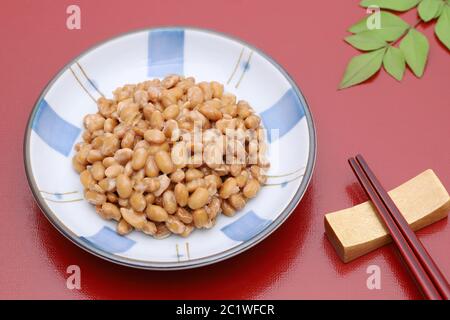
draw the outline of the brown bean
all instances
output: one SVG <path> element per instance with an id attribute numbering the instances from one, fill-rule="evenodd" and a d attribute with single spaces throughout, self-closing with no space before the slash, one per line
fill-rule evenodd
<path id="1" fill-rule="evenodd" d="M 185 185 L 181 183 L 179 183 L 175 186 L 174 191 L 175 197 L 177 202 L 179 206 L 184 207 L 187 205 L 189 197 L 189 193 Z"/>
<path id="2" fill-rule="evenodd" d="M 100 129 L 103 129 L 104 124 L 105 120 L 101 115 L 97 114 L 90 114 L 86 116 L 85 116 L 83 121 L 84 123 L 85 128 L 91 132 L 93 132 Z"/>
<path id="3" fill-rule="evenodd" d="M 234 208 L 230 205 L 228 201 L 222 201 L 221 208 L 222 209 L 222 213 L 226 216 L 230 217 L 234 216 L 236 212 Z"/>
<path id="4" fill-rule="evenodd" d="M 223 93 L 222 98 L 221 96 L 221 101 L 222 101 L 224 105 L 229 105 L 236 104 L 236 96 L 234 94 L 228 93 Z"/>
<path id="5" fill-rule="evenodd" d="M 133 155 L 133 150 L 129 148 L 124 148 L 117 150 L 115 154 L 114 155 L 114 159 L 117 163 L 121 165 L 125 165 L 131 159 Z"/>
<path id="6" fill-rule="evenodd" d="M 102 205 L 105 201 L 106 203 L 106 197 L 104 194 L 97 192 L 89 190 L 88 189 L 85 193 L 85 197 L 88 202 L 94 205 Z"/>
<path id="7" fill-rule="evenodd" d="M 95 149 L 90 149 L 88 153 L 86 159 L 88 162 L 93 164 L 93 163 L 98 161 L 102 161 L 104 157 L 100 151 Z"/>
<path id="8" fill-rule="evenodd" d="M 164 151 L 169 152 L 170 150 L 170 146 L 166 140 L 164 143 L 160 144 L 153 144 L 149 145 L 148 150 L 149 154 L 154 156 L 154 155 L 160 151 Z"/>
<path id="9" fill-rule="evenodd" d="M 204 101 L 204 96 L 203 92 L 200 87 L 195 86 L 188 88 L 187 95 L 188 100 L 191 104 L 193 108 L 194 107 L 200 104 Z"/>
<path id="10" fill-rule="evenodd" d="M 209 175 L 204 178 L 205 182 L 206 180 L 207 185 L 214 185 L 216 189 L 218 189 L 220 188 L 222 184 L 222 180 L 221 179 L 218 175 L 212 174 Z"/>
<path id="11" fill-rule="evenodd" d="M 104 156 L 112 156 L 119 148 L 120 143 L 118 138 L 114 135 L 112 134 L 108 134 L 108 136 L 105 135 L 102 146 L 101 147 L 101 151 Z"/>
<path id="12" fill-rule="evenodd" d="M 157 222 L 164 222 L 168 219 L 168 215 L 167 211 L 163 208 L 159 206 L 155 205 L 148 205 L 146 211 L 147 217 L 151 220 Z"/>
<path id="13" fill-rule="evenodd" d="M 74 169 L 79 173 L 83 172 L 86 168 L 85 166 L 78 162 L 76 157 L 75 155 L 72 159 L 72 164 Z"/>
<path id="14" fill-rule="evenodd" d="M 124 171 L 124 167 L 118 164 L 115 164 L 110 166 L 105 169 L 105 176 L 109 178 L 116 178 L 118 175 L 123 173 Z"/>
<path id="15" fill-rule="evenodd" d="M 236 181 L 239 188 L 243 188 L 246 184 L 248 179 L 248 175 L 249 175 L 248 171 L 241 171 L 240 175 L 236 177 Z"/>
<path id="16" fill-rule="evenodd" d="M 241 174 L 242 166 L 239 164 L 231 164 L 230 167 L 230 171 L 229 169 L 230 174 L 234 177 L 236 177 Z"/>
<path id="17" fill-rule="evenodd" d="M 170 183 L 170 179 L 165 175 L 161 175 L 157 178 L 159 182 L 159 187 L 155 192 L 154 190 L 154 195 L 158 197 L 169 187 Z"/>
<path id="18" fill-rule="evenodd" d="M 131 167 L 132 165 L 133 170 L 139 170 L 143 168 L 145 166 L 148 154 L 147 150 L 143 148 L 139 148 L 139 149 L 134 150 L 131 162 Z"/>
<path id="19" fill-rule="evenodd" d="M 163 132 L 166 137 L 172 141 L 176 141 L 179 139 L 180 135 L 180 131 L 178 127 L 178 122 L 175 120 L 169 119 L 171 120 L 166 121 L 164 127 Z"/>
<path id="20" fill-rule="evenodd" d="M 150 123 L 151 127 L 155 129 L 162 130 L 164 122 L 163 116 L 161 112 L 157 110 L 153 112 L 150 119 Z"/>
<path id="21" fill-rule="evenodd" d="M 121 217 L 122 217 L 119 209 L 117 206 L 111 203 L 107 202 L 106 202 L 102 204 L 101 209 L 101 213 L 102 217 L 108 220 L 114 219 L 112 220 L 120 221 Z"/>
<path id="22" fill-rule="evenodd" d="M 155 196 L 151 193 L 149 193 L 145 195 L 146 206 L 152 205 L 155 201 Z"/>
<path id="23" fill-rule="evenodd" d="M 153 102 L 157 102 L 160 98 L 161 94 L 161 90 L 159 87 L 151 86 L 147 89 L 149 100 Z"/>
<path id="24" fill-rule="evenodd" d="M 122 208 L 121 207 L 120 212 L 123 218 L 124 219 L 132 226 L 137 229 L 140 230 L 144 227 L 147 221 L 146 219 L 146 215 L 144 213 L 134 212 L 133 209 Z"/>
<path id="25" fill-rule="evenodd" d="M 146 190 L 144 191 L 150 192 L 154 192 L 159 189 L 160 185 L 159 179 L 155 177 L 151 178 L 147 177 L 143 179 L 143 181 L 146 187 Z"/>
<path id="26" fill-rule="evenodd" d="M 162 201 L 164 209 L 166 210 L 168 214 L 174 214 L 176 211 L 178 207 L 177 205 L 177 201 L 174 192 L 171 190 L 167 190 L 163 193 L 162 197 Z"/>
<path id="27" fill-rule="evenodd" d="M 176 169 L 168 152 L 166 151 L 160 150 L 162 151 L 158 151 L 155 155 L 155 161 L 158 167 L 163 173 L 168 174 L 169 174 L 175 171 L 175 169 Z"/>
<path id="28" fill-rule="evenodd" d="M 260 185 L 258 181 L 254 179 L 252 179 L 248 181 L 243 190 L 243 193 L 246 198 L 251 198 L 255 197 L 258 192 L 260 188 Z"/>
<path id="29" fill-rule="evenodd" d="M 98 184 L 102 189 L 103 191 L 107 192 L 111 192 L 115 190 L 116 186 L 116 182 L 114 178 L 104 178 L 98 182 Z"/>
<path id="30" fill-rule="evenodd" d="M 178 169 L 170 175 L 170 178 L 172 182 L 177 183 L 182 182 L 185 178 L 185 172 L 183 170 L 179 169 Z"/>
<path id="31" fill-rule="evenodd" d="M 204 98 L 205 102 L 207 100 L 211 100 L 213 96 L 213 92 L 211 86 L 212 85 L 208 82 L 200 82 L 198 85 L 201 89 L 203 93 Z"/>
<path id="32" fill-rule="evenodd" d="M 160 171 L 157 165 L 153 156 L 148 156 L 145 166 L 145 173 L 147 177 L 156 177 L 159 175 L 159 171 Z"/>
<path id="33" fill-rule="evenodd" d="M 237 105 L 233 104 L 234 105 L 228 105 L 224 106 L 219 110 L 222 112 L 224 119 L 227 115 L 228 116 L 232 117 L 229 119 L 225 119 L 228 121 L 218 124 L 220 125 L 215 124 L 218 129 L 220 127 L 221 132 L 225 132 L 223 125 L 226 124 L 228 125 L 228 129 L 234 129 L 236 122 L 234 118 L 235 117 L 237 116 Z"/>
<path id="34" fill-rule="evenodd" d="M 178 167 L 179 168 L 183 168 L 187 165 L 189 158 L 189 151 L 185 142 L 181 141 L 174 144 L 171 151 L 171 159 L 174 165 Z"/>
<path id="35" fill-rule="evenodd" d="M 162 131 L 157 129 L 150 129 L 144 132 L 144 139 L 150 143 L 159 144 L 163 143 L 166 139 L 166 137 Z"/>
<path id="36" fill-rule="evenodd" d="M 102 164 L 103 164 L 105 168 L 107 168 L 118 163 L 116 161 L 114 158 L 115 157 L 107 157 L 102 160 Z"/>
<path id="37" fill-rule="evenodd" d="M 254 165 L 252 165 L 250 169 L 251 175 L 256 179 L 257 179 L 260 184 L 264 184 L 266 182 L 267 178 L 264 174 L 262 169 L 258 166 Z"/>
<path id="38" fill-rule="evenodd" d="M 145 148 L 143 149 L 149 150 L 150 146 L 150 144 L 145 140 L 141 140 L 137 142 L 134 145 L 134 150 L 136 150 L 140 148 Z M 151 154 L 150 151 L 149 154 Z"/>
<path id="39" fill-rule="evenodd" d="M 134 211 L 140 212 L 144 211 L 146 207 L 147 203 L 142 193 L 134 192 L 131 196 L 129 200 L 129 202 Z"/>
<path id="40" fill-rule="evenodd" d="M 246 127 L 249 129 L 256 129 L 259 125 L 261 120 L 260 119 L 260 118 L 255 115 L 251 115 L 247 117 L 244 122 Z"/>
<path id="41" fill-rule="evenodd" d="M 185 230 L 185 226 L 177 217 L 173 216 L 169 216 L 166 222 L 165 223 L 167 227 L 172 233 L 177 234 L 182 234 Z"/>
<path id="42" fill-rule="evenodd" d="M 231 195 L 239 192 L 239 188 L 237 185 L 236 179 L 231 177 L 227 178 L 220 189 L 220 197 L 224 199 L 228 199 Z"/>
<path id="43" fill-rule="evenodd" d="M 137 120 L 138 122 L 142 116 L 142 115 L 139 111 L 139 105 L 135 103 L 130 103 L 130 104 L 122 108 L 120 112 L 119 113 L 119 117 L 121 122 L 126 124 L 127 125 L 132 125 L 136 124 Z M 120 102 L 118 108 L 120 109 Z"/>
<path id="44" fill-rule="evenodd" d="M 135 134 L 134 130 L 128 130 L 124 135 L 121 141 L 121 148 L 126 149 L 131 149 L 133 146 L 136 134 Z"/>
<path id="45" fill-rule="evenodd" d="M 123 139 L 126 134 L 129 130 L 129 126 L 123 123 L 120 123 L 114 128 L 113 133 L 114 135 L 120 139 Z"/>
<path id="46" fill-rule="evenodd" d="M 224 89 L 224 86 L 221 84 L 215 81 L 212 81 L 211 84 L 211 86 L 213 98 L 218 98 L 220 99 L 222 97 Z"/>
<path id="47" fill-rule="evenodd" d="M 196 179 L 187 183 L 186 186 L 187 189 L 190 193 L 195 191 L 197 189 L 201 187 L 206 188 L 207 186 L 207 184 L 205 180 L 203 179 Z"/>
<path id="48" fill-rule="evenodd" d="M 204 175 L 202 171 L 199 170 L 194 168 L 191 168 L 185 171 L 187 172 L 185 173 L 186 177 L 185 178 L 187 182 L 189 182 L 198 179 L 203 178 Z"/>
<path id="49" fill-rule="evenodd" d="M 245 207 L 246 201 L 242 194 L 232 194 L 229 199 L 229 203 L 237 210 L 239 210 Z"/>
<path id="50" fill-rule="evenodd" d="M 112 118 L 107 118 L 104 123 L 104 124 L 103 128 L 104 132 L 108 132 L 112 133 L 114 129 L 117 125 L 118 124 L 116 119 Z"/>
<path id="51" fill-rule="evenodd" d="M 143 90 L 136 90 L 134 93 L 134 100 L 137 104 L 141 105 L 145 105 L 148 101 L 148 92 Z"/>
<path id="52" fill-rule="evenodd" d="M 102 180 L 105 176 L 105 168 L 102 163 L 101 161 L 97 161 L 91 166 L 90 171 L 92 175 L 93 178 L 98 181 Z"/>
<path id="53" fill-rule="evenodd" d="M 194 230 L 195 229 L 194 225 L 190 224 L 192 225 L 185 225 L 185 229 L 183 233 L 180 234 L 180 236 L 184 237 L 188 237 Z"/>
<path id="54" fill-rule="evenodd" d="M 117 202 L 119 206 L 125 208 L 129 208 L 129 199 L 118 198 L 118 201 Z"/>
<path id="55" fill-rule="evenodd" d="M 156 224 L 157 230 L 157 232 L 153 235 L 155 239 L 162 239 L 166 238 L 172 234 L 168 228 L 166 227 L 165 223 L 158 223 Z"/>
<path id="56" fill-rule="evenodd" d="M 204 206 L 208 203 L 209 195 L 208 190 L 204 188 L 200 187 L 195 190 L 191 195 L 188 200 L 188 206 L 192 209 L 198 209 Z"/>
<path id="57" fill-rule="evenodd" d="M 88 131 L 84 131 L 82 135 L 82 138 L 84 142 L 90 143 L 92 141 L 92 137 L 90 132 Z M 75 150 L 78 151 L 80 150 Z"/>
<path id="58" fill-rule="evenodd" d="M 176 104 L 178 99 L 183 95 L 183 91 L 180 87 L 175 87 L 167 90 L 163 90 L 161 96 L 161 103 L 164 107 L 168 107 L 169 105 Z"/>
<path id="59" fill-rule="evenodd" d="M 211 220 L 215 220 L 221 210 L 221 201 L 219 198 L 215 197 L 213 197 L 208 205 L 205 207 L 208 214 L 209 219 Z"/>
<path id="60" fill-rule="evenodd" d="M 205 102 L 200 106 L 199 111 L 208 119 L 214 121 L 220 120 L 222 117 L 222 113 L 219 109 L 221 105 L 219 101 L 211 100 Z"/>
<path id="61" fill-rule="evenodd" d="M 178 75 L 170 75 L 166 77 L 161 81 L 161 85 L 165 88 L 168 89 L 173 87 L 179 82 L 180 78 Z"/>
<path id="62" fill-rule="evenodd" d="M 186 224 L 190 224 L 193 220 L 193 216 L 192 215 L 189 211 L 184 208 L 179 207 L 175 215 L 179 220 Z"/>
<path id="63" fill-rule="evenodd" d="M 195 225 L 196 228 L 204 228 L 208 225 L 209 221 L 208 215 L 205 209 L 201 208 L 202 209 L 197 209 L 193 211 L 192 216 L 193 214 L 193 221 Z"/>
<path id="64" fill-rule="evenodd" d="M 164 109 L 163 114 L 162 112 L 163 117 L 165 120 L 174 119 L 179 115 L 180 111 L 180 109 L 178 105 L 177 104 L 173 104 Z"/>
<path id="65" fill-rule="evenodd" d="M 149 235 L 155 235 L 157 231 L 157 227 L 156 227 L 155 223 L 154 223 L 150 221 L 146 221 L 146 222 L 142 228 L 142 232 Z"/>
<path id="66" fill-rule="evenodd" d="M 245 119 L 249 116 L 250 116 L 252 112 L 250 107 L 248 103 L 245 101 L 242 100 L 238 102 L 237 107 L 238 111 L 238 115 L 240 119 Z"/>
<path id="67" fill-rule="evenodd" d="M 87 159 L 88 154 L 92 147 L 91 145 L 87 144 L 85 145 L 83 145 L 75 156 L 76 157 L 76 161 L 82 165 L 86 165 L 88 164 Z"/>
<path id="68" fill-rule="evenodd" d="M 132 188 L 131 181 L 128 176 L 124 174 L 121 174 L 117 176 L 116 181 L 116 186 L 118 194 L 119 194 L 120 198 L 125 199 L 129 198 L 132 192 Z"/>
<path id="69" fill-rule="evenodd" d="M 84 170 L 84 171 L 80 173 L 80 180 L 83 186 L 87 189 L 89 188 L 96 183 L 94 178 L 89 170 Z"/>
<path id="70" fill-rule="evenodd" d="M 118 197 L 116 193 L 110 192 L 108 192 L 106 193 L 107 201 L 113 203 L 117 203 L 119 198 Z"/>
<path id="71" fill-rule="evenodd" d="M 132 230 L 133 232 L 133 228 L 125 219 L 121 219 L 117 225 L 117 227 L 116 229 L 118 234 L 123 235 L 129 234 Z"/>

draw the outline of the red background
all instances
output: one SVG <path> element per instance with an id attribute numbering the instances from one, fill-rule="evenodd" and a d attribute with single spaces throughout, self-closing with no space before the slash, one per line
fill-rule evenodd
<path id="1" fill-rule="evenodd" d="M 348 27 L 366 14 L 357 1 L 316 1 L 208 0 L 184 1 L 162 0 L 123 1 L 101 0 L 92 1 L 2 0 L 0 6 L 0 35 L 2 47 L 0 54 L 0 90 L 1 94 L 0 139 L 0 198 L 1 202 L 0 261 L 0 298 L 161 298 L 244 298 L 325 298 L 416 299 L 420 296 L 411 279 L 404 269 L 393 246 L 387 246 L 348 264 L 342 264 L 324 235 L 323 218 L 325 213 L 353 205 L 366 199 L 346 162 L 347 158 L 359 152 L 364 155 L 386 187 L 390 189 L 428 168 L 432 168 L 450 190 L 449 114 L 450 55 L 433 34 L 433 24 L 419 27 L 430 39 L 429 61 L 423 79 L 417 79 L 408 71 L 402 83 L 397 82 L 382 71 L 369 83 L 342 91 L 336 91 L 347 61 L 358 52 L 342 41 Z M 213 29 L 236 36 L 260 48 L 274 58 L 291 74 L 306 96 L 315 118 L 318 136 L 318 160 L 311 184 L 303 200 L 287 222 L 265 241 L 243 254 L 218 264 L 193 270 L 172 272 L 158 272 L 129 269 L 99 259 L 78 248 L 54 229 L 39 210 L 28 188 L 23 166 L 22 145 L 26 121 L 38 96 L 48 82 L 62 66 L 86 49 L 100 41 L 130 30 L 161 25 L 188 25 Z M 419 236 L 446 275 L 450 278 L 450 227 L 446 219 L 419 232 Z M 82 30 L 66 30 L 66 9 L 69 4 L 79 4 L 82 14 Z M 366 285 L 368 265 L 380 265 L 382 278 L 382 290 L 367 290 Z M 66 289 L 66 268 L 72 264 L 81 266 L 81 290 Z M 410 24 L 416 20 L 415 12 L 403 16 Z"/>

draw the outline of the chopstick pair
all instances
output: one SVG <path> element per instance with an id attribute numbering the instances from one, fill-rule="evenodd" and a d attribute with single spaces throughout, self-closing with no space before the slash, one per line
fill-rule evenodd
<path id="1" fill-rule="evenodd" d="M 365 160 L 360 154 L 355 157 L 348 160 L 352 169 L 363 188 L 375 207 L 393 239 L 410 271 L 414 277 L 423 294 L 427 299 L 434 300 L 450 300 L 450 286 L 443 275 L 414 232 L 409 226 L 407 222 L 369 167 Z"/>

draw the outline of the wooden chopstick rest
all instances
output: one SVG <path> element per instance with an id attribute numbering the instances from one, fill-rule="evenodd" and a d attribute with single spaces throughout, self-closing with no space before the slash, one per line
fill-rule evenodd
<path id="1" fill-rule="evenodd" d="M 351 261 L 390 242 L 391 238 L 387 230 L 384 226 L 371 202 L 368 201 L 350 208 L 326 214 L 324 220 L 326 233 L 341 259 L 345 262 Z M 388 193 L 412 229 L 416 231 L 446 217 L 450 208 L 450 197 L 447 191 L 433 171 L 429 169 L 392 190 Z"/>

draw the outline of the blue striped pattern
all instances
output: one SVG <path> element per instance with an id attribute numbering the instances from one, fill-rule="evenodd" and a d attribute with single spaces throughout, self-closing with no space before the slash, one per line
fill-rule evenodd
<path id="1" fill-rule="evenodd" d="M 249 240 L 254 236 L 264 229 L 266 226 L 270 224 L 270 220 L 268 220 L 261 218 L 255 213 L 253 211 L 249 211 L 237 220 L 222 228 L 221 231 L 228 237 L 233 240 L 238 241 L 245 241 Z"/>
<path id="2" fill-rule="evenodd" d="M 81 131 L 81 129 L 73 125 L 62 118 L 50 107 L 46 100 L 42 99 L 39 104 L 36 113 L 32 122 L 32 128 L 36 134 L 52 148 L 65 156 L 69 155 L 72 149 L 74 143 Z"/>
<path id="3" fill-rule="evenodd" d="M 269 142 L 272 142 L 278 138 L 280 138 L 292 129 L 305 115 L 304 107 L 302 103 L 294 90 L 291 87 L 275 104 L 268 109 L 262 112 L 261 115 L 266 131 L 267 130 Z M 272 135 L 270 130 L 278 130 L 278 135 Z"/>
<path id="4" fill-rule="evenodd" d="M 185 33 L 183 29 L 174 29 L 172 30 L 157 30 L 149 32 L 148 51 L 148 76 L 161 77 L 171 74 L 177 74 L 184 75 L 184 45 Z"/>
<path id="5" fill-rule="evenodd" d="M 108 227 L 104 226 L 102 229 L 92 236 L 88 237 L 81 237 L 81 239 L 88 243 L 96 248 L 109 253 L 122 253 L 127 251 L 135 245 L 135 241 L 124 236 L 119 235 L 115 231 Z"/>

